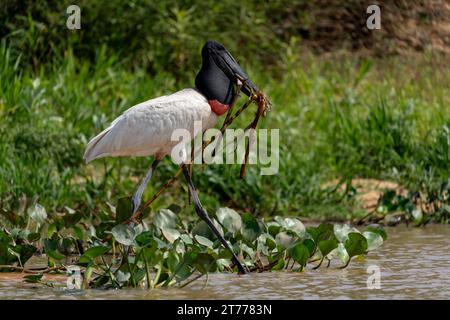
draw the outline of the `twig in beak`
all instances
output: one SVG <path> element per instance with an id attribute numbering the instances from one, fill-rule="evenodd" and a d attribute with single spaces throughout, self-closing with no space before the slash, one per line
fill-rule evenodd
<path id="1" fill-rule="evenodd" d="M 257 125 L 262 114 L 265 112 L 266 108 L 266 103 L 267 99 L 265 97 L 262 93 L 257 93 L 258 105 L 258 109 L 254 119 L 250 124 L 244 131 L 244 132 L 248 130 L 249 129 L 256 129 Z M 246 151 L 245 155 L 244 162 L 241 167 L 240 176 L 241 179 L 245 177 L 246 170 L 246 166 L 248 162 L 248 160 L 251 144 L 252 146 L 252 138 L 250 137 L 246 147 Z"/>

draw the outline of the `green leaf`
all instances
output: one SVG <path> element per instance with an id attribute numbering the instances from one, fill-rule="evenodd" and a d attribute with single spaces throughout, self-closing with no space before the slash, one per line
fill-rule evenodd
<path id="1" fill-rule="evenodd" d="M 153 222 L 155 226 L 161 229 L 168 228 L 176 229 L 178 218 L 176 214 L 170 210 L 168 209 L 161 209 L 155 214 Z"/>
<path id="2" fill-rule="evenodd" d="M 279 259 L 276 265 L 272 267 L 272 270 L 282 270 L 284 268 L 285 264 L 285 263 L 284 259 Z"/>
<path id="3" fill-rule="evenodd" d="M 251 214 L 247 213 L 245 213 L 242 218 L 243 223 L 241 232 L 244 239 L 249 242 L 253 242 L 262 232 L 260 228 L 260 226 L 257 221 Z"/>
<path id="4" fill-rule="evenodd" d="M 27 236 L 27 240 L 30 242 L 34 242 L 39 240 L 40 238 L 40 233 L 31 233 Z"/>
<path id="5" fill-rule="evenodd" d="M 143 231 L 143 232 L 136 236 L 135 240 L 137 245 L 140 247 L 145 247 L 150 246 L 153 242 L 154 244 L 154 237 L 152 232 L 147 230 L 148 231 Z"/>
<path id="6" fill-rule="evenodd" d="M 367 241 L 365 237 L 362 234 L 354 232 L 350 232 L 352 233 L 348 233 L 348 238 L 345 242 L 345 248 L 350 258 L 354 256 L 363 254 L 367 251 L 368 247 Z"/>
<path id="7" fill-rule="evenodd" d="M 186 244 L 193 244 L 193 240 L 192 239 L 189 235 L 185 234 L 181 234 L 181 236 L 180 237 L 182 241 Z"/>
<path id="8" fill-rule="evenodd" d="M 22 264 L 25 264 L 27 260 L 29 260 L 37 250 L 38 249 L 34 246 L 29 244 L 24 244 L 20 245 L 16 245 L 14 248 L 15 251 L 19 253 L 20 257 L 20 262 L 21 260 Z"/>
<path id="9" fill-rule="evenodd" d="M 122 272 L 121 270 L 117 270 L 117 272 L 115 276 L 117 281 L 121 283 L 127 282 L 130 278 L 131 276 L 129 272 Z"/>
<path id="10" fill-rule="evenodd" d="M 267 225 L 269 234 L 275 237 L 280 231 L 281 227 L 278 223 L 274 222 L 268 222 Z"/>
<path id="11" fill-rule="evenodd" d="M 303 241 L 303 245 L 307 247 L 309 252 L 309 256 L 311 257 L 314 253 L 316 245 L 312 239 L 306 239 Z"/>
<path id="12" fill-rule="evenodd" d="M 370 224 L 366 229 L 366 231 L 368 231 L 376 233 L 380 235 L 383 239 L 385 242 L 387 239 L 387 235 L 386 231 L 385 231 L 383 226 L 376 224 Z"/>
<path id="13" fill-rule="evenodd" d="M 287 230 L 293 231 L 295 233 L 300 237 L 304 237 L 306 232 L 306 230 L 303 224 L 300 220 L 293 218 L 285 218 L 284 221 L 284 228 Z"/>
<path id="14" fill-rule="evenodd" d="M 87 263 L 91 261 L 97 257 L 102 255 L 109 251 L 109 248 L 105 246 L 94 246 L 96 247 L 92 247 L 86 250 L 82 256 L 80 258 L 79 262 L 82 263 Z"/>
<path id="15" fill-rule="evenodd" d="M 34 274 L 32 275 L 27 275 L 23 277 L 25 282 L 30 283 L 39 283 L 41 280 L 43 276 L 43 274 Z"/>
<path id="16" fill-rule="evenodd" d="M 241 246 L 242 251 L 243 251 L 248 254 L 250 258 L 253 258 L 254 256 L 254 250 L 250 247 L 244 243 L 242 243 Z"/>
<path id="17" fill-rule="evenodd" d="M 298 242 L 291 246 L 288 250 L 288 252 L 289 256 L 302 266 L 305 267 L 310 256 L 310 251 L 307 246 L 300 242 Z"/>
<path id="18" fill-rule="evenodd" d="M 234 234 L 240 230 L 242 226 L 242 219 L 240 215 L 234 210 L 229 208 L 219 208 L 216 213 L 217 218 L 219 222 L 226 230 Z"/>
<path id="19" fill-rule="evenodd" d="M 340 242 L 344 242 L 347 240 L 348 236 L 348 234 L 352 232 L 354 233 L 358 233 L 359 231 L 355 228 L 349 226 L 345 224 L 335 224 L 333 230 L 334 228 L 334 233 L 336 237 Z"/>
<path id="20" fill-rule="evenodd" d="M 120 224 L 126 221 L 131 217 L 132 213 L 132 197 L 123 197 L 118 199 L 116 209 L 116 224 Z"/>
<path id="21" fill-rule="evenodd" d="M 413 218 L 413 221 L 415 225 L 420 225 L 422 223 L 424 215 L 423 217 L 423 215 L 422 210 L 414 208 L 416 209 L 412 210 L 411 214 Z"/>
<path id="22" fill-rule="evenodd" d="M 368 247 L 366 251 L 370 251 L 374 250 L 379 247 L 383 244 L 383 239 L 381 235 L 377 233 L 368 231 L 364 231 L 366 232 L 363 232 L 363 236 L 366 238 Z"/>
<path id="23" fill-rule="evenodd" d="M 327 255 L 335 249 L 336 249 L 339 243 L 338 243 L 337 239 L 333 238 L 333 239 L 319 241 L 318 246 L 319 249 L 323 256 L 325 256 Z"/>
<path id="24" fill-rule="evenodd" d="M 46 251 L 47 256 L 48 256 L 53 259 L 56 260 L 62 260 L 64 257 L 65 256 L 61 254 L 56 250 L 52 251 Z"/>
<path id="25" fill-rule="evenodd" d="M 74 232 L 74 233 L 78 240 L 83 240 L 84 238 L 84 232 L 82 228 L 78 226 L 74 225 L 73 227 L 72 225 L 72 228 Z"/>
<path id="26" fill-rule="evenodd" d="M 202 221 L 198 222 L 193 229 L 192 232 L 193 235 L 199 235 L 203 237 L 207 238 L 213 241 L 215 241 L 217 237 L 211 229 L 206 223 L 206 222 L 202 220 Z M 215 219 L 211 219 L 214 225 L 222 236 L 224 235 L 223 230 L 221 225 Z"/>
<path id="27" fill-rule="evenodd" d="M 213 242 L 209 240 L 209 239 L 199 235 L 195 235 L 195 239 L 198 240 L 196 241 L 202 245 L 207 247 L 213 249 Z"/>
<path id="28" fill-rule="evenodd" d="M 57 232 L 57 228 L 56 223 L 52 223 L 48 226 L 47 231 L 47 237 L 50 238 L 51 238 L 54 233 Z"/>
<path id="29" fill-rule="evenodd" d="M 289 248 L 293 243 L 295 239 L 294 238 L 294 237 L 289 235 L 285 232 L 281 232 L 277 234 L 275 238 L 276 243 L 285 249 Z"/>
<path id="30" fill-rule="evenodd" d="M 192 264 L 202 273 L 215 272 L 213 271 L 217 270 L 217 265 L 216 260 L 212 255 L 205 253 L 199 253 L 196 257 L 195 261 Z"/>
<path id="31" fill-rule="evenodd" d="M 174 243 L 180 236 L 180 232 L 178 230 L 170 228 L 163 228 L 161 230 L 164 236 L 170 243 Z"/>
<path id="32" fill-rule="evenodd" d="M 347 264 L 348 261 L 349 263 L 350 258 L 345 248 L 344 244 L 340 243 L 339 243 L 336 249 L 332 250 L 327 256 L 328 259 L 331 259 L 336 256 L 337 257 L 340 259 L 343 264 Z"/>
<path id="33" fill-rule="evenodd" d="M 116 226 L 111 230 L 111 232 L 114 237 L 116 241 L 124 245 L 128 246 L 132 245 L 135 238 L 135 231 L 132 227 L 128 225 L 121 224 Z"/>

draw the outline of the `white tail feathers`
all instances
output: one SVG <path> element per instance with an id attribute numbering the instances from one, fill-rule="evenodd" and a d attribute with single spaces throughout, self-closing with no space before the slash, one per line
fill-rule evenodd
<path id="1" fill-rule="evenodd" d="M 111 127 L 109 127 L 103 131 L 92 139 L 89 142 L 87 146 L 84 155 L 85 162 L 88 163 L 98 158 L 100 158 L 103 156 L 107 156 L 101 150 L 97 150 L 96 147 L 101 139 L 110 131 Z"/>

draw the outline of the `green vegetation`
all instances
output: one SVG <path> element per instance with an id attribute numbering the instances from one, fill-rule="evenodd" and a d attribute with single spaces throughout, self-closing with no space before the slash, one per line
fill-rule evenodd
<path id="1" fill-rule="evenodd" d="M 194 178 L 207 209 L 212 210 L 225 205 L 260 216 L 279 215 L 309 216 L 315 218 L 349 219 L 364 216 L 350 187 L 343 193 L 340 188 L 322 187 L 326 182 L 335 179 L 348 186 L 351 178 L 393 179 L 408 188 L 412 194 L 420 193 L 423 203 L 433 201 L 441 193 L 440 204 L 449 202 L 442 185 L 449 178 L 449 120 L 447 111 L 449 75 L 430 58 L 406 64 L 399 57 L 388 60 L 354 60 L 347 55 L 338 60 L 297 55 L 293 47 L 282 54 L 285 67 L 282 78 L 248 67 L 252 79 L 270 96 L 274 105 L 273 111 L 262 121 L 260 127 L 280 129 L 280 170 L 277 176 L 261 176 L 257 166 L 249 166 L 245 181 L 239 179 L 239 166 L 222 165 L 195 167 Z M 109 203 L 115 205 L 118 198 L 131 195 L 152 159 L 103 159 L 86 166 L 81 157 L 87 141 L 123 111 L 136 103 L 192 85 L 192 79 L 188 82 L 178 81 L 172 75 L 162 73 L 154 76 L 141 69 L 131 71 L 122 66 L 117 58 L 100 49 L 94 63 L 78 59 L 68 50 L 64 58 L 50 65 L 43 65 L 35 72 L 20 68 L 20 58 L 14 57 L 4 41 L 0 49 L 0 116 L 0 194 L 1 220 L 6 224 L 12 221 L 4 216 L 19 216 L 36 203 L 43 205 L 52 217 L 65 212 L 65 206 L 88 218 L 105 210 Z M 144 199 L 155 193 L 178 169 L 167 159 L 162 164 L 144 195 Z M 173 185 L 153 206 L 154 210 L 174 202 L 182 204 L 187 199 L 187 189 L 181 183 Z M 254 111 L 249 111 L 235 126 L 247 124 Z M 447 210 L 432 219 L 444 222 L 448 220 Z"/>
<path id="2" fill-rule="evenodd" d="M 232 264 L 230 251 L 225 250 L 205 222 L 188 222 L 179 218 L 180 207 L 174 205 L 169 209 L 162 209 L 155 214 L 149 224 L 143 222 L 134 228 L 122 222 L 120 208 L 114 208 L 116 220 L 110 220 L 112 215 L 103 215 L 90 223 L 91 227 L 90 231 L 83 231 L 82 222 L 69 215 L 49 225 L 45 224 L 45 211 L 41 208 L 35 207 L 27 224 L 33 223 L 40 232 L 33 232 L 29 229 L 0 230 L 0 270 L 25 270 L 36 274 L 24 276 L 26 282 L 38 282 L 53 286 L 53 284 L 41 281 L 43 272 L 66 270 L 67 261 L 66 254 L 79 247 L 77 242 L 88 239 L 91 245 L 86 251 L 82 251 L 77 264 L 82 268 L 81 272 L 83 276 L 77 285 L 84 288 L 106 288 L 139 287 L 153 288 L 176 285 L 183 287 L 202 276 L 212 272 L 230 272 L 237 268 Z M 213 221 L 250 272 L 287 269 L 301 272 L 308 265 L 319 268 L 324 260 L 328 261 L 328 268 L 332 259 L 341 260 L 341 268 L 345 268 L 354 256 L 364 255 L 380 246 L 386 238 L 386 234 L 381 226 L 371 226 L 363 233 L 347 225 L 334 225 L 323 223 L 316 227 L 305 227 L 298 219 L 277 217 L 267 222 L 262 219 L 255 219 L 250 213 L 239 214 L 230 208 L 220 208 L 216 213 Z M 42 250 L 46 253 L 50 267 L 42 271 L 32 270 L 22 267 L 37 250 Z M 40 239 L 43 230 L 47 230 L 46 239 Z M 131 247 L 136 254 L 129 255 Z M 11 267 L 14 263 L 19 266 Z M 129 214 L 129 209 L 124 212 Z"/>

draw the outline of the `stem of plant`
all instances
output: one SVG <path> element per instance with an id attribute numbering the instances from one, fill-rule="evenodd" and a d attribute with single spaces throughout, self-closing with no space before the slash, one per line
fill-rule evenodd
<path id="1" fill-rule="evenodd" d="M 144 261 L 146 273 L 147 283 L 147 289 L 151 289 L 151 283 L 150 272 L 147 260 L 145 256 L 145 253 L 144 256 Z"/>

